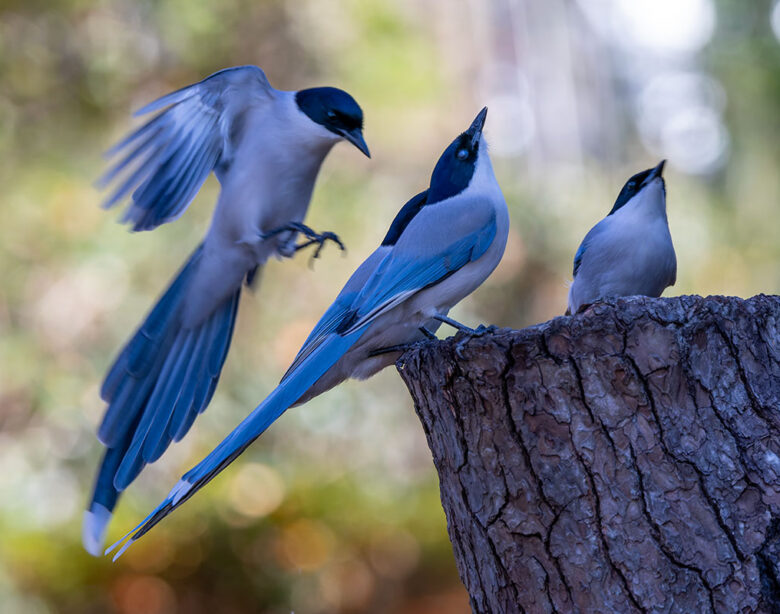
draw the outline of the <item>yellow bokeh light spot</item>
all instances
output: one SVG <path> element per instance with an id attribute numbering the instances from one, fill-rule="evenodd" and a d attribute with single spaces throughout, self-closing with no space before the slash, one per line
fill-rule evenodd
<path id="1" fill-rule="evenodd" d="M 282 563 L 290 568 L 305 571 L 312 571 L 321 567 L 328 559 L 332 551 L 334 543 L 334 537 L 331 531 L 323 524 L 315 521 L 305 519 L 296 521 L 284 528 L 276 544 L 275 550 Z"/>
<path id="2" fill-rule="evenodd" d="M 285 493 L 284 482 L 277 472 L 268 466 L 257 463 L 251 463 L 242 467 L 231 483 L 229 491 L 229 499 L 232 506 L 237 512 L 244 516 L 254 518 L 266 516 L 276 510 L 283 501 Z"/>

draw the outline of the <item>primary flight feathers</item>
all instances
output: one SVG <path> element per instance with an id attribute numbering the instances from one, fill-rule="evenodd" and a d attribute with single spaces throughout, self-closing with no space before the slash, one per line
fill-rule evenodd
<path id="1" fill-rule="evenodd" d="M 137 116 L 165 109 L 118 143 L 107 154 L 113 157 L 124 154 L 99 180 L 99 185 L 106 186 L 124 171 L 132 170 L 104 202 L 105 208 L 113 207 L 132 192 L 131 201 L 121 221 L 130 222 L 136 231 L 153 229 L 178 217 L 188 206 L 212 170 L 219 165 L 228 165 L 231 157 L 231 134 L 249 107 L 271 103 L 275 93 L 262 70 L 252 65 L 223 69 L 199 82 L 159 98 L 136 112 Z"/>

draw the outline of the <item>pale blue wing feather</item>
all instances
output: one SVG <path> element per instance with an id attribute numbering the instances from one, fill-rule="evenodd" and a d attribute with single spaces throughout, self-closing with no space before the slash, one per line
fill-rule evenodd
<path id="1" fill-rule="evenodd" d="M 122 158 L 107 170 L 98 183 L 104 186 L 125 175 L 103 204 L 106 208 L 114 206 L 130 195 L 131 201 L 121 220 L 131 223 L 134 230 L 149 230 L 178 217 L 190 203 L 212 170 L 229 162 L 231 147 L 229 140 L 233 123 L 249 106 L 271 98 L 273 90 L 261 70 L 253 65 L 219 71 L 200 82 L 159 98 L 140 110 L 137 116 L 156 111 L 161 112 L 122 140 L 107 153 L 112 156 L 125 152 Z"/>

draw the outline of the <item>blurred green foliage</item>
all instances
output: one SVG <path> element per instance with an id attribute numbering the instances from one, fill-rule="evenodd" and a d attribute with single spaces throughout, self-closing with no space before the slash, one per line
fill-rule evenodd
<path id="1" fill-rule="evenodd" d="M 424 186 L 439 153 L 490 95 L 482 77 L 523 32 L 506 28 L 501 0 L 453 11 L 449 3 L 381 0 L 227 0 L 217 3 L 121 0 L 37 2 L 0 1 L 0 212 L 0 332 L 0 610 L 5 613 L 324 612 L 467 612 L 468 602 L 455 570 L 430 456 L 404 387 L 391 369 L 366 383 L 349 383 L 284 416 L 233 468 L 116 562 L 88 557 L 80 548 L 80 520 L 101 449 L 93 435 L 103 410 L 97 387 L 110 360 L 206 229 L 218 186 L 212 178 L 181 220 L 150 233 L 132 234 L 116 223 L 116 212 L 102 212 L 93 182 L 103 168 L 101 152 L 133 125 L 129 112 L 157 96 L 232 64 L 262 65 L 274 86 L 289 89 L 331 84 L 351 92 L 364 108 L 372 161 L 342 144 L 325 161 L 307 222 L 315 228 L 336 230 L 349 246 L 345 258 L 330 249 L 310 268 L 305 258 L 269 265 L 258 292 L 244 297 L 232 351 L 214 402 L 188 438 L 144 474 L 125 496 L 109 534 L 116 538 L 147 514 L 176 480 L 272 389 L 314 323 L 350 273 L 377 244 L 401 203 Z M 669 214 L 679 262 L 677 293 L 776 293 L 780 285 L 780 235 L 777 224 L 780 177 L 780 48 L 768 25 L 771 2 L 721 1 L 715 35 L 695 59 L 723 84 L 730 150 L 726 165 L 704 177 L 668 170 Z M 630 102 L 614 99 L 620 114 L 602 116 L 617 146 L 603 156 L 583 147 L 574 164 L 545 155 L 537 139 L 515 156 L 494 156 L 497 175 L 510 205 L 513 227 L 505 260 L 488 283 L 453 314 L 464 320 L 522 327 L 563 313 L 572 255 L 588 228 L 605 214 L 626 176 L 657 161 L 643 149 L 630 119 Z M 595 36 L 581 19 L 569 27 L 588 40 Z M 550 2 L 576 15 L 576 3 Z"/>

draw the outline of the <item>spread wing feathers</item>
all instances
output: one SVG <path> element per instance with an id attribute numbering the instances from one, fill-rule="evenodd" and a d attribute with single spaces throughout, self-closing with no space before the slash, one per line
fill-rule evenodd
<path id="1" fill-rule="evenodd" d="M 139 110 L 136 116 L 165 109 L 109 150 L 108 156 L 122 155 L 97 182 L 103 188 L 122 175 L 122 179 L 103 204 L 107 208 L 113 207 L 132 192 L 131 201 L 121 220 L 131 223 L 134 231 L 149 230 L 178 217 L 187 207 L 215 166 L 229 163 L 231 156 L 231 135 L 235 123 L 249 106 L 270 98 L 273 91 L 261 69 L 253 66 L 243 66 L 220 71 L 199 82 L 162 97 Z"/>
<path id="2" fill-rule="evenodd" d="M 165 499 L 144 521 L 110 548 L 107 553 L 133 535 L 117 553 L 115 558 L 121 555 L 134 540 L 138 539 L 195 493 L 232 462 L 284 412 L 292 405 L 357 342 L 377 316 L 413 293 L 441 281 L 469 262 L 478 259 L 488 248 L 496 234 L 495 214 L 492 210 L 486 215 L 476 212 L 470 217 L 457 215 L 442 220 L 440 215 L 409 226 L 404 234 L 410 233 L 407 241 L 400 241 L 386 254 L 379 251 L 378 264 L 370 263 L 358 277 L 354 274 L 332 308 L 327 311 L 305 344 L 296 360 L 297 366 L 289 371 L 273 392 L 226 438 L 202 461 L 182 478 Z M 426 235 L 428 244 L 415 254 L 408 246 L 418 245 Z M 430 230 L 433 221 L 441 221 L 433 237 Z M 361 285 L 365 271 L 370 268 L 371 273 L 365 283 Z M 363 285 L 362 291 L 352 293 L 353 286 Z"/>
<path id="3" fill-rule="evenodd" d="M 296 371 L 290 375 L 205 458 L 182 478 L 158 507 L 134 529 L 108 549 L 106 554 L 123 542 L 128 536 L 133 535 L 116 554 L 115 558 L 121 555 L 131 543 L 142 536 L 161 520 L 181 505 L 232 462 L 311 386 L 358 340 L 366 329 L 344 336 L 332 335 L 304 360 Z"/>

